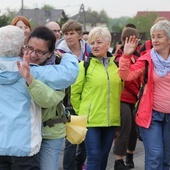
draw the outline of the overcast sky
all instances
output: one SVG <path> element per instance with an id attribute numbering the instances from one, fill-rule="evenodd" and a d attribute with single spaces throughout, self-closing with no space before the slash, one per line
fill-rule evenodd
<path id="1" fill-rule="evenodd" d="M 103 9 L 107 12 L 108 16 L 112 18 L 115 18 L 123 16 L 127 16 L 132 17 L 136 15 L 137 11 L 170 11 L 170 0 L 23 0 L 25 9 L 26 8 L 41 8 L 44 4 L 48 4 L 53 6 L 57 9 L 64 9 L 65 13 L 69 16 L 71 16 L 78 13 L 80 8 L 81 4 L 84 4 L 85 11 L 86 10 L 90 7 L 92 10 L 96 11 L 100 11 Z M 21 4 L 22 0 L 0 0 L 0 11 L 1 11 L 0 15 L 2 15 L 6 8 L 14 9 L 18 9 L 17 10 L 21 8 Z"/>

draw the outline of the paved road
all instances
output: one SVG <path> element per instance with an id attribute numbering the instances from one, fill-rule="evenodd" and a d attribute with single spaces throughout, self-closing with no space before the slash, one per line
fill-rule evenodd
<path id="1" fill-rule="evenodd" d="M 131 170 L 144 170 L 144 153 L 143 144 L 142 142 L 138 140 L 136 149 L 134 154 L 134 158 L 135 168 Z M 114 149 L 111 149 L 108 160 L 108 164 L 106 170 L 114 170 L 114 155 L 112 151 Z M 63 153 L 63 149 L 61 154 L 60 161 L 60 165 L 59 170 L 63 170 L 62 165 Z"/>
<path id="2" fill-rule="evenodd" d="M 144 154 L 143 143 L 141 141 L 137 141 L 137 144 L 136 149 L 134 154 L 134 158 L 135 168 L 131 170 L 144 170 Z M 106 170 L 114 170 L 114 155 L 112 151 L 112 149 L 109 155 L 109 158 L 107 168 Z"/>

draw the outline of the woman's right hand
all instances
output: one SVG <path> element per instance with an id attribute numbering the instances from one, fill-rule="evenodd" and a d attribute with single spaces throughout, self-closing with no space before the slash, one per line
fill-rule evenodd
<path id="1" fill-rule="evenodd" d="M 22 65 L 18 60 L 17 63 L 18 69 L 22 77 L 26 79 L 24 80 L 26 80 L 28 85 L 30 85 L 32 83 L 33 79 L 30 72 L 30 55 L 26 50 L 24 53 Z"/>
<path id="2" fill-rule="evenodd" d="M 132 53 L 136 50 L 139 40 L 139 39 L 134 36 L 132 36 L 128 37 L 130 38 L 126 37 L 124 48 L 124 54 L 127 55 L 134 54 Z"/>

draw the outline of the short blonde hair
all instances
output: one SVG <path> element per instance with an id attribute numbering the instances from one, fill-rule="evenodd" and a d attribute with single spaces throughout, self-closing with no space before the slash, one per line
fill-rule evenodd
<path id="1" fill-rule="evenodd" d="M 22 30 L 19 28 L 15 26 L 9 25 L 7 26 L 1 27 L 0 30 L 0 57 L 12 57 L 19 56 L 22 45 L 23 47 L 24 41 L 24 34 L 23 30 Z"/>
<path id="2" fill-rule="evenodd" d="M 111 43 L 111 35 L 107 27 L 94 27 L 90 32 L 88 36 L 88 40 L 89 44 L 93 41 L 100 37 L 103 37 L 101 38 L 105 39 L 105 41 Z"/>

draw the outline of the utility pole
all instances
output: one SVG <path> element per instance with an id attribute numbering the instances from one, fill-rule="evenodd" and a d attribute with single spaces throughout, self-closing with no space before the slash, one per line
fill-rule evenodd
<path id="1" fill-rule="evenodd" d="M 23 12 L 24 4 L 23 0 L 21 0 L 21 15 L 23 15 Z"/>
<path id="2" fill-rule="evenodd" d="M 84 4 L 81 4 L 81 6 L 79 12 L 80 15 L 83 14 L 83 31 L 86 31 L 86 20 L 84 8 Z"/>

